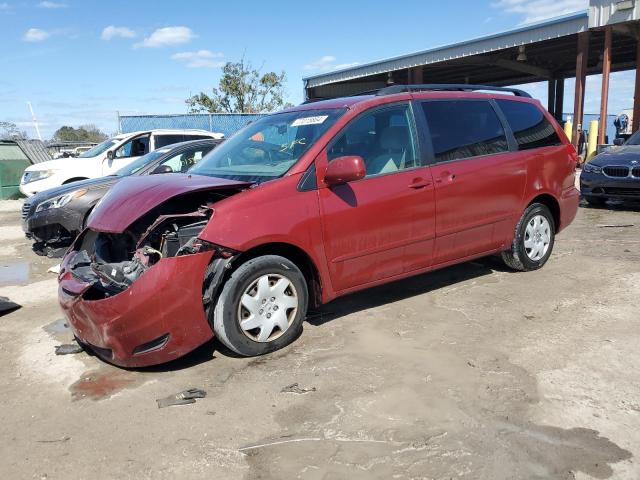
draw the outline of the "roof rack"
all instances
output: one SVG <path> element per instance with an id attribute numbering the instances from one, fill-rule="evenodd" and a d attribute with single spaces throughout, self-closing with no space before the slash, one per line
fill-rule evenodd
<path id="1" fill-rule="evenodd" d="M 531 95 L 524 91 L 519 89 L 507 87 L 500 87 L 485 85 L 457 84 L 419 84 L 415 85 L 394 85 L 382 88 L 374 92 L 378 96 L 388 95 L 406 92 L 425 91 L 475 91 L 482 90 L 502 92 L 507 92 L 519 97 L 524 97 L 531 98 Z"/>

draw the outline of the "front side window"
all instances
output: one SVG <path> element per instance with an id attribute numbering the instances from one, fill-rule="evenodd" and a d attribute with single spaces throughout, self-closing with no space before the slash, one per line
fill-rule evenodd
<path id="1" fill-rule="evenodd" d="M 138 172 L 149 165 L 149 164 L 169 151 L 169 149 L 160 149 L 149 153 L 131 162 L 114 173 L 114 175 L 119 176 L 128 176 Z"/>
<path id="2" fill-rule="evenodd" d="M 200 161 L 213 147 L 211 146 L 202 147 L 193 148 L 171 157 L 161 162 L 160 166 L 170 167 L 173 173 L 183 173 Z"/>
<path id="3" fill-rule="evenodd" d="M 363 158 L 366 168 L 366 176 L 384 174 L 415 167 L 419 165 L 411 112 L 408 105 L 397 105 L 366 113 L 353 120 L 331 144 L 327 151 L 328 161 L 342 156 L 355 155 Z"/>
<path id="4" fill-rule="evenodd" d="M 263 117 L 239 131 L 212 151 L 190 170 L 191 173 L 251 182 L 260 182 L 279 177 L 286 173 L 319 138 L 347 111 L 342 109 L 328 109 L 306 110 L 278 113 Z"/>
<path id="5" fill-rule="evenodd" d="M 453 100 L 449 101 L 429 101 L 421 103 L 428 124 L 436 162 L 443 162 L 479 156 L 495 154 L 508 151 L 508 145 L 506 135 L 501 123 L 491 104 L 487 101 L 478 101 Z"/>
<path id="6" fill-rule="evenodd" d="M 115 157 L 117 158 L 138 157 L 147 154 L 149 151 L 149 135 L 144 135 L 130 140 L 118 148 L 115 153 Z"/>
<path id="7" fill-rule="evenodd" d="M 562 145 L 560 139 L 552 125 L 546 118 L 541 110 L 534 105 L 522 102 L 507 100 L 497 100 L 498 105 L 504 114 L 512 130 L 518 145 L 518 150 L 525 150 L 548 146 Z"/>

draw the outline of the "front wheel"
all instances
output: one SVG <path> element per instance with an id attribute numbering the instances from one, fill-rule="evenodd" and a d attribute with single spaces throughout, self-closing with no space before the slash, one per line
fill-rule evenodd
<path id="1" fill-rule="evenodd" d="M 297 338 L 302 330 L 302 323 L 306 315 L 308 300 L 307 284 L 303 275 L 296 265 L 284 257 L 272 255 L 266 255 L 249 260 L 236 269 L 225 284 L 217 301 L 213 314 L 214 331 L 219 340 L 226 346 L 238 354 L 245 356 L 258 356 L 282 348 Z"/>
<path id="2" fill-rule="evenodd" d="M 546 206 L 535 202 L 527 208 L 516 226 L 514 239 L 510 249 L 502 253 L 502 258 L 506 265 L 518 271 L 529 271 L 541 268 L 546 262 L 550 256 L 554 245 L 555 233 L 555 224 L 552 214 Z"/>

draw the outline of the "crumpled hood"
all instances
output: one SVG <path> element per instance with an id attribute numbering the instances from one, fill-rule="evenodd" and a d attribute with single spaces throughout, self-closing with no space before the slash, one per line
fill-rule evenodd
<path id="1" fill-rule="evenodd" d="M 640 145 L 627 145 L 629 146 L 624 146 L 604 152 L 592 159 L 590 163 L 600 166 L 611 165 L 613 164 L 618 165 L 636 165 L 631 162 L 636 161 L 639 166 L 640 164 Z"/>
<path id="2" fill-rule="evenodd" d="M 126 177 L 116 184 L 97 204 L 89 218 L 88 227 L 96 231 L 119 233 L 123 231 L 136 220 L 160 204 L 172 198 L 186 193 L 202 191 L 210 191 L 232 187 L 250 186 L 250 183 L 205 176 L 175 173 L 166 175 L 150 175 Z"/>

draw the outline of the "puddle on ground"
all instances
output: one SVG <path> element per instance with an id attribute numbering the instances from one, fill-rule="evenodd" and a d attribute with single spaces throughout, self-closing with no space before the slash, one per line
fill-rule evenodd
<path id="1" fill-rule="evenodd" d="M 55 321 L 44 326 L 43 330 L 48 333 L 54 335 L 54 334 L 65 333 L 70 331 L 69 327 L 65 319 L 59 319 Z"/>
<path id="2" fill-rule="evenodd" d="M 69 388 L 72 394 L 73 400 L 80 400 L 84 399 L 99 400 L 108 398 L 129 386 L 139 379 L 139 375 L 133 372 L 111 369 L 109 370 L 97 370 L 86 372 L 74 383 Z"/>
<path id="3" fill-rule="evenodd" d="M 30 271 L 30 266 L 29 262 L 17 262 L 19 263 L 0 264 L 0 285 L 19 284 L 26 284 L 28 280 Z"/>

